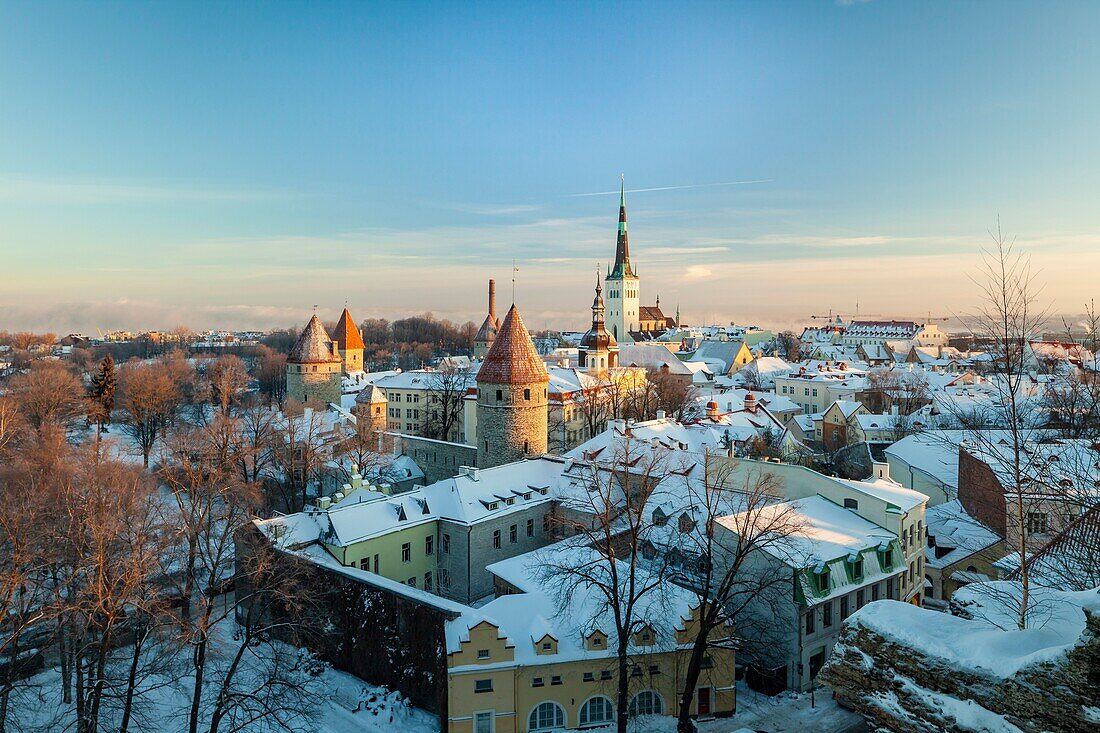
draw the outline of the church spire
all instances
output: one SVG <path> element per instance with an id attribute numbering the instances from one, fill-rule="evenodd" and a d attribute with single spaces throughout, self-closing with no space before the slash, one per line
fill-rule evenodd
<path id="1" fill-rule="evenodd" d="M 625 192 L 625 175 L 621 182 L 619 219 L 615 262 L 610 274 L 611 278 L 633 277 L 634 275 L 630 261 L 626 215 Z"/>

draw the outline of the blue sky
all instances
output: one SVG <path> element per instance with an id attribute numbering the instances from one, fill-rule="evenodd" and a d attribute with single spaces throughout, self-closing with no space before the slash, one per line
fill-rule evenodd
<path id="1" fill-rule="evenodd" d="M 667 311 L 677 302 L 689 319 L 785 324 L 820 310 L 908 315 L 973 307 L 968 277 L 997 217 L 1036 260 L 1055 309 L 1076 313 L 1100 282 L 1100 95 L 1099 4 L 988 2 L 817 2 L 623 3 L 5 3 L 0 6 L 0 251 L 3 255 L 0 328 L 275 326 L 305 321 L 313 304 L 333 316 L 347 299 L 357 317 L 422 312 L 464 320 L 482 313 L 485 278 L 508 279 L 513 257 L 518 263 L 517 301 L 531 326 L 584 324 L 595 265 L 613 256 L 617 200 L 614 191 L 623 172 L 629 189 L 665 188 L 628 194 L 631 240 L 646 303 L 659 293 Z"/>

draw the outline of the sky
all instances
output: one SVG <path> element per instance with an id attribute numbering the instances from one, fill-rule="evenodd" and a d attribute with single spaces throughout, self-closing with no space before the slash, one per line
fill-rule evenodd
<path id="1" fill-rule="evenodd" d="M 1032 258 L 1052 309 L 1074 315 L 1100 288 L 1100 43 L 1100 2 L 839 2 L 422 2 L 6 2 L 0 4 L 0 328 L 95 332 L 95 328 L 269 328 L 303 324 L 313 310 L 333 319 L 346 302 L 358 319 L 430 312 L 459 322 L 484 316 L 486 279 L 495 276 L 503 302 L 514 297 L 529 327 L 584 328 L 597 267 L 614 257 L 619 178 L 625 175 L 631 247 L 645 305 L 659 296 L 666 313 L 679 306 L 685 320 L 785 326 L 831 310 L 849 316 L 939 317 L 973 310 L 979 252 L 998 222 Z"/>

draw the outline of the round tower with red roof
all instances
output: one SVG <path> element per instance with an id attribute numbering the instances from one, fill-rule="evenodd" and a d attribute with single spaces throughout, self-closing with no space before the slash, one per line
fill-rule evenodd
<path id="1" fill-rule="evenodd" d="M 513 304 L 502 322 L 477 374 L 477 429 L 478 467 L 486 468 L 545 453 L 547 449 L 548 393 L 549 375 L 516 308 Z"/>

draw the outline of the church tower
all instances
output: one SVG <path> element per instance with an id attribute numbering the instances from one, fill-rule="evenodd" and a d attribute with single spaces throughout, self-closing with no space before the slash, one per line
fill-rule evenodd
<path id="1" fill-rule="evenodd" d="M 343 363 L 343 374 L 363 371 L 365 344 L 349 310 L 345 307 L 336 326 L 332 335 L 332 339 L 336 345 Z"/>
<path id="2" fill-rule="evenodd" d="M 500 328 L 500 322 L 496 315 L 496 306 L 495 280 L 491 279 L 488 282 L 488 314 L 475 336 L 474 359 L 484 360 Z"/>
<path id="3" fill-rule="evenodd" d="M 583 336 L 579 345 L 579 367 L 594 375 L 603 373 L 618 365 L 618 345 L 614 336 L 605 329 L 605 312 L 601 286 L 597 277 L 595 295 L 592 305 L 592 321 L 590 329 Z"/>
<path id="4" fill-rule="evenodd" d="M 514 303 L 506 315 L 477 374 L 477 431 L 478 467 L 487 468 L 546 453 L 548 443 L 548 374 Z"/>
<path id="5" fill-rule="evenodd" d="M 615 261 L 605 280 L 607 296 L 607 328 L 617 341 L 628 344 L 634 342 L 630 333 L 640 331 L 639 308 L 639 279 L 633 269 L 630 261 L 625 202 L 625 179 L 623 179 L 620 196 L 619 219 Z"/>

